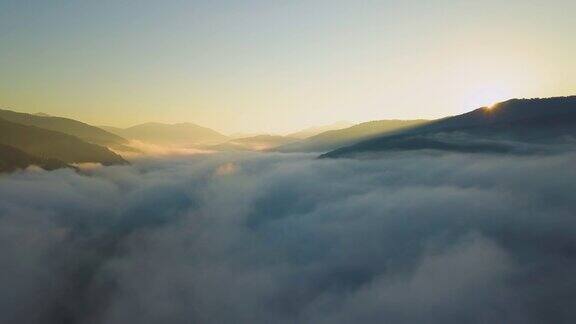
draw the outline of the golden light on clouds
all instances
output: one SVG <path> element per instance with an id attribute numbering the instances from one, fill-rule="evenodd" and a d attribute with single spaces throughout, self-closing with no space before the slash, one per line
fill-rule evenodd
<path id="1" fill-rule="evenodd" d="M 215 176 L 225 176 L 234 174 L 238 171 L 238 167 L 239 168 L 237 164 L 232 162 L 230 162 L 221 165 L 217 167 L 214 173 Z"/>

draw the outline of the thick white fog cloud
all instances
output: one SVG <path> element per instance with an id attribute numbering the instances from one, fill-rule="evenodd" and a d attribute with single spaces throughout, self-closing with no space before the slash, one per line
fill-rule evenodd
<path id="1" fill-rule="evenodd" d="M 576 168 L 576 155 L 521 156 L 466 154 L 399 153 L 372 160 L 317 160 L 314 156 L 261 154 L 185 156 L 139 159 L 131 166 L 91 168 L 80 174 L 68 170 L 22 172 L 0 177 L 0 323 L 456 323 L 570 323 L 576 316 Z"/>

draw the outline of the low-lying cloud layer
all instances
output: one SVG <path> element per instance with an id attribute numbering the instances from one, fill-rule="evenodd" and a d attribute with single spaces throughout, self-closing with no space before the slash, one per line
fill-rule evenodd
<path id="1" fill-rule="evenodd" d="M 576 171 L 574 154 L 535 156 L 399 153 L 375 160 L 316 160 L 313 156 L 261 154 L 184 156 L 140 159 L 131 166 L 88 168 L 81 175 L 70 170 L 24 172 L 0 177 L 0 323 L 570 323 L 576 318 Z"/>

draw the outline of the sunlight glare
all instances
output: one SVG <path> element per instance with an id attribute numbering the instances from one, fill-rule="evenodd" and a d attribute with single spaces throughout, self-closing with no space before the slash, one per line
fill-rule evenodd
<path id="1" fill-rule="evenodd" d="M 506 100 L 511 98 L 512 94 L 508 91 L 502 87 L 490 86 L 486 86 L 484 87 L 478 88 L 470 94 L 470 97 L 466 100 L 467 108 L 472 109 L 481 107 L 485 107 L 488 109 L 492 109 L 499 103 Z"/>

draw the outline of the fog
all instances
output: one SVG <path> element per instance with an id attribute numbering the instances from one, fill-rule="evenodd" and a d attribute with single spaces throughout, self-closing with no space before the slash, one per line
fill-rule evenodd
<path id="1" fill-rule="evenodd" d="M 413 152 L 389 154 L 377 159 L 316 159 L 316 155 L 247 153 L 231 154 L 168 155 L 136 158 L 130 166 L 96 167 L 48 172 L 32 169 L 0 177 L 0 323 L 458 323 L 570 323 L 576 316 L 576 168 L 576 154 L 516 155 Z"/>

